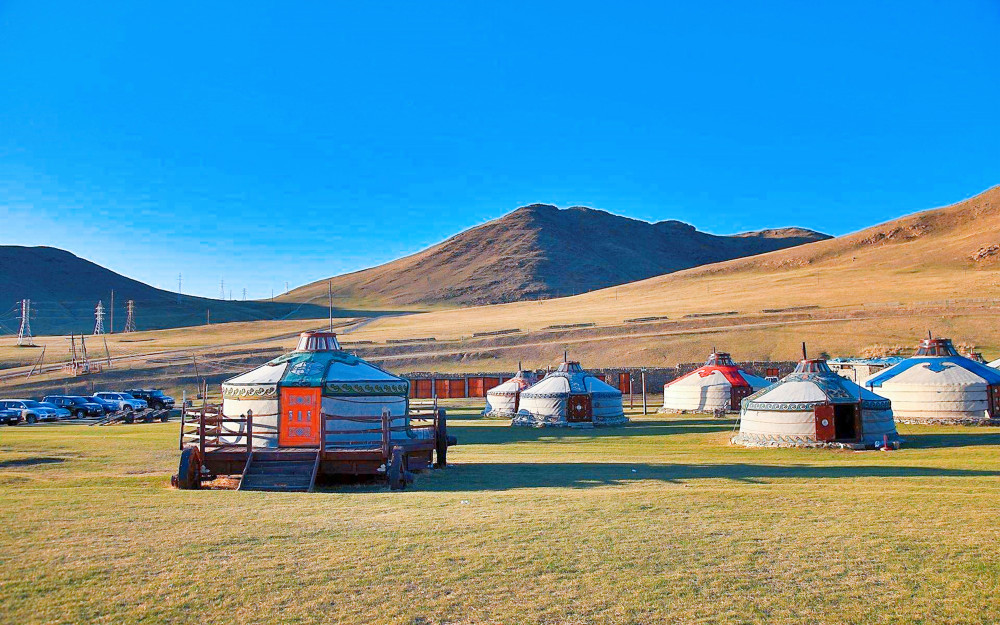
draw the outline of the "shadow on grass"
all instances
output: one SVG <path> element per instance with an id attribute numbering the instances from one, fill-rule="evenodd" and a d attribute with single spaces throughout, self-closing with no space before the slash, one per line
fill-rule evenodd
<path id="1" fill-rule="evenodd" d="M 461 427 L 461 420 L 449 421 L 449 432 L 457 436 L 462 445 L 489 444 L 504 444 L 537 441 L 555 441 L 570 439 L 577 442 L 581 440 L 620 437 L 663 436 L 719 432 L 733 430 L 733 420 L 709 419 L 656 420 L 637 421 L 624 426 L 588 428 L 588 429 L 558 427 L 535 428 L 531 427 L 512 427 L 497 420 L 497 427 Z"/>
<path id="2" fill-rule="evenodd" d="M 904 447 L 925 449 L 932 448 L 950 448 L 974 446 L 1000 446 L 1000 433 L 978 433 L 975 428 L 970 428 L 968 432 L 954 433 L 935 433 L 921 434 L 907 433 L 902 435 L 905 440 Z"/>
<path id="3" fill-rule="evenodd" d="M 588 488 L 613 485 L 621 485 L 642 480 L 650 480 L 678 484 L 691 480 L 706 479 L 721 479 L 744 483 L 761 484 L 780 479 L 849 479 L 875 477 L 882 478 L 971 477 L 1000 477 L 1000 471 L 950 469 L 927 467 L 865 465 L 859 466 L 761 465 L 737 463 L 733 464 L 674 464 L 656 465 L 640 463 L 565 463 L 540 464 L 518 463 L 457 465 L 448 469 L 451 474 L 447 479 L 418 481 L 416 488 L 420 490 L 441 491 L 459 491 L 476 490 L 499 491 L 527 488 Z"/>
<path id="4" fill-rule="evenodd" d="M 8 460 L 0 461 L 0 469 L 22 468 L 41 465 L 56 464 L 65 462 L 66 458 L 46 456 L 33 457 L 13 460 Z"/>

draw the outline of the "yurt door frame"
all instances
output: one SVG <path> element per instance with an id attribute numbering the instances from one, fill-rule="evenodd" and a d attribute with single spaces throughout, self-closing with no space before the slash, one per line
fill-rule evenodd
<path id="1" fill-rule="evenodd" d="M 569 395 L 567 402 L 567 422 L 587 422 L 593 420 L 591 396 L 584 394 L 579 395 Z"/>
<path id="2" fill-rule="evenodd" d="M 753 389 L 748 386 L 731 386 L 731 390 L 730 409 L 734 411 L 739 411 L 741 408 L 741 400 L 753 394 Z"/>
<path id="3" fill-rule="evenodd" d="M 1000 418 L 1000 385 L 990 385 L 988 388 L 989 410 L 989 414 L 990 418 Z"/>
<path id="4" fill-rule="evenodd" d="M 321 389 L 317 388 L 281 388 L 281 413 L 279 421 L 279 447 L 318 447 L 320 443 Z"/>
<path id="5" fill-rule="evenodd" d="M 830 442 L 840 440 L 859 440 L 862 436 L 861 427 L 861 406 L 857 404 L 821 404 L 814 408 L 816 434 L 817 441 Z"/>

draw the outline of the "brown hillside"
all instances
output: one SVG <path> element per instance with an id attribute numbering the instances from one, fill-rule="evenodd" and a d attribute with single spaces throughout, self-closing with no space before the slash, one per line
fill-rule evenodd
<path id="1" fill-rule="evenodd" d="M 809 308 L 825 318 L 864 316 L 871 319 L 897 317 L 904 310 L 921 310 L 916 326 L 901 334 L 890 335 L 904 344 L 930 329 L 948 332 L 950 313 L 955 300 L 1000 299 L 1000 266 L 997 250 L 1000 245 L 1000 186 L 954 205 L 907 216 L 853 234 L 762 255 L 709 265 L 572 297 L 437 312 L 379 320 L 358 331 L 357 339 L 383 340 L 387 338 L 426 337 L 466 340 L 472 333 L 514 328 L 527 332 L 540 331 L 552 325 L 583 323 L 622 327 L 615 348 L 631 353 L 636 348 L 628 337 L 644 331 L 644 323 L 624 323 L 634 318 L 663 317 L 678 321 L 711 313 L 731 313 L 729 325 L 745 325 L 726 346 L 730 351 L 772 354 L 777 329 L 785 327 L 756 320 L 777 310 Z M 952 337 L 973 344 L 1000 341 L 995 321 L 980 323 L 978 331 Z M 789 342 L 782 356 L 793 357 L 800 333 L 781 330 L 781 336 Z M 845 320 L 843 345 L 851 345 L 857 325 Z M 885 339 L 876 330 L 863 339 L 869 343 Z M 764 333 L 753 328 L 757 326 L 775 328 Z M 554 345 L 551 353 L 561 353 L 560 345 Z M 604 342 L 594 349 L 610 349 Z"/>
<path id="2" fill-rule="evenodd" d="M 335 302 L 353 305 L 385 306 L 442 305 L 472 305 L 540 299 L 577 294 L 715 262 L 757 254 L 823 239 L 829 237 L 809 230 L 792 228 L 745 233 L 733 236 L 718 236 L 700 232 L 690 225 L 675 221 L 649 223 L 583 207 L 564 209 L 538 204 L 520 208 L 501 218 L 466 231 L 424 251 L 381 266 L 332 278 Z M 325 280 L 296 289 L 282 299 L 304 302 L 327 299 L 328 287 Z"/>

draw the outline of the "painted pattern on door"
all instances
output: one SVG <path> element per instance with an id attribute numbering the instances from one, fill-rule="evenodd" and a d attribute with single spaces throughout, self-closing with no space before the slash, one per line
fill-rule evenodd
<path id="1" fill-rule="evenodd" d="M 584 422 L 592 420 L 592 412 L 591 397 L 588 395 L 570 395 L 568 399 L 567 412 L 567 420 L 570 422 Z"/>
<path id="2" fill-rule="evenodd" d="M 753 389 L 748 386 L 731 386 L 731 395 L 730 410 L 737 411 L 741 410 L 741 403 L 742 399 L 753 394 Z"/>
<path id="3" fill-rule="evenodd" d="M 320 440 L 320 424 L 321 390 L 317 388 L 281 388 L 281 415 L 279 429 L 279 447 L 319 446 Z"/>
<path id="4" fill-rule="evenodd" d="M 827 442 L 836 440 L 835 407 L 832 405 L 819 405 L 814 408 L 815 420 L 816 440 Z"/>

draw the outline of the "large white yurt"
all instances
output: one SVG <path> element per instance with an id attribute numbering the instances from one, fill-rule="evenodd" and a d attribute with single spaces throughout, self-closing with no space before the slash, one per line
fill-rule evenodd
<path id="1" fill-rule="evenodd" d="M 628 421 L 624 414 L 621 392 L 585 371 L 578 362 L 562 362 L 557 370 L 548 374 L 540 381 L 521 393 L 518 413 L 512 418 L 512 425 L 541 427 L 548 426 L 586 427 L 620 425 Z"/>
<path id="2" fill-rule="evenodd" d="M 303 332 L 294 351 L 223 383 L 223 414 L 228 417 L 239 417 L 252 411 L 254 446 L 267 448 L 284 447 L 319 447 L 321 433 L 320 419 L 327 419 L 327 432 L 372 428 L 371 419 L 388 415 L 391 426 L 399 430 L 392 433 L 393 440 L 416 436 L 408 429 L 399 426 L 408 426 L 408 382 L 341 350 L 335 334 L 327 332 Z M 326 444 L 365 443 L 381 439 L 379 433 L 349 434 L 328 434 Z"/>
<path id="3" fill-rule="evenodd" d="M 538 381 L 535 372 L 519 369 L 516 375 L 486 392 L 486 405 L 482 415 L 495 417 L 512 418 L 519 410 L 521 393 Z"/>
<path id="4" fill-rule="evenodd" d="M 976 423 L 991 419 L 1000 419 L 1000 371 L 962 356 L 957 352 L 950 339 L 929 337 L 921 342 L 915 355 L 879 373 L 866 381 L 865 386 L 892 400 L 896 421 L 908 423 Z"/>
<path id="5" fill-rule="evenodd" d="M 664 395 L 663 412 L 691 412 L 738 411 L 742 399 L 772 384 L 766 380 L 740 369 L 733 361 L 729 353 L 713 352 L 703 366 L 664 385 Z"/>
<path id="6" fill-rule="evenodd" d="M 822 359 L 804 359 L 799 363 L 794 372 L 771 386 L 743 400 L 739 434 L 732 439 L 733 443 L 749 446 L 824 446 L 842 444 L 850 445 L 881 446 L 887 439 L 892 444 L 899 439 L 893 419 L 892 407 L 889 400 L 879 396 L 838 375 Z"/>

